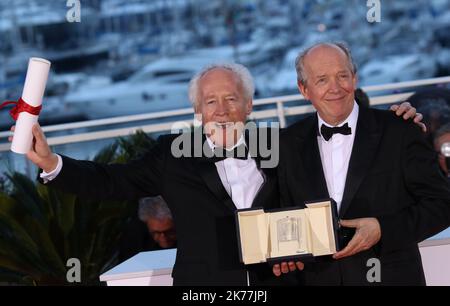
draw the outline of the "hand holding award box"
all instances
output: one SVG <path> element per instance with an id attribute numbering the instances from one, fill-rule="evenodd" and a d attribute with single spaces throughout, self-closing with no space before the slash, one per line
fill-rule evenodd
<path id="1" fill-rule="evenodd" d="M 32 129 L 33 125 L 37 123 L 39 114 L 42 107 L 42 102 L 50 68 L 51 63 L 47 60 L 40 58 L 30 58 L 24 85 L 22 96 L 17 102 L 7 102 L 2 105 L 11 104 L 17 104 L 10 112 L 12 117 L 17 121 L 15 127 L 13 140 L 11 146 L 11 151 L 21 154 L 25 154 L 29 152 L 32 146 L 33 140 Z"/>
<path id="2" fill-rule="evenodd" d="M 245 264 L 252 264 L 266 262 L 278 262 L 294 260 L 309 260 L 316 256 L 332 255 L 341 249 L 341 243 L 338 232 L 339 228 L 336 202 L 332 198 L 305 203 L 305 207 L 289 207 L 266 211 L 261 208 L 255 208 L 236 210 L 236 217 L 239 249 L 241 261 Z"/>

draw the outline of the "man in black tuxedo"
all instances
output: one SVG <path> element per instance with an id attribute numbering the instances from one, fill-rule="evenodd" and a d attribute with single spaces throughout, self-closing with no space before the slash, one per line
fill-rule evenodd
<path id="1" fill-rule="evenodd" d="M 299 274 L 306 285 L 368 285 L 372 284 L 421 285 L 426 284 L 417 243 L 450 226 L 450 191 L 448 183 L 439 170 L 435 154 L 418 127 L 410 122 L 399 120 L 391 112 L 359 107 L 353 98 L 357 79 L 350 52 L 343 44 L 316 44 L 299 55 L 296 62 L 299 90 L 315 107 L 318 113 L 287 128 L 280 138 L 280 161 L 278 171 L 282 206 L 303 206 L 304 202 L 332 197 L 337 202 L 342 234 L 351 239 L 346 247 L 333 255 L 319 258 L 313 263 L 290 262 L 275 266 L 273 270 L 276 275 L 297 269 L 303 270 Z M 368 270 L 376 265 L 378 259 L 381 271 Z"/>
<path id="2" fill-rule="evenodd" d="M 80 161 L 52 153 L 39 126 L 32 127 L 36 145 L 26 156 L 43 170 L 39 178 L 52 187 L 93 199 L 135 199 L 147 196 L 161 195 L 167 203 L 173 215 L 177 232 L 177 256 L 173 271 L 174 285 L 231 285 L 268 284 L 265 277 L 276 279 L 267 265 L 251 267 L 248 275 L 245 265 L 240 264 L 234 214 L 237 208 L 262 207 L 277 207 L 279 203 L 275 168 L 260 168 L 264 161 L 270 162 L 271 157 L 266 154 L 264 159 L 259 153 L 260 145 L 255 152 L 242 132 L 242 126 L 251 110 L 254 87 L 250 74 L 246 68 L 237 64 L 223 64 L 207 67 L 194 77 L 190 85 L 190 97 L 197 114 L 201 114 L 204 133 L 201 132 L 200 143 L 195 144 L 195 133 L 166 135 L 159 138 L 157 145 L 141 159 L 130 163 L 105 165 L 87 161 Z M 239 155 L 234 158 L 220 158 L 223 152 L 228 156 L 236 148 Z M 192 139 L 191 147 L 186 149 L 191 155 L 178 156 L 189 144 Z M 202 149 L 199 156 L 193 156 L 197 148 Z"/>
<path id="3" fill-rule="evenodd" d="M 254 87 L 251 75 L 245 67 L 237 64 L 223 64 L 206 67 L 191 80 L 189 95 L 196 113 L 201 115 L 204 133 L 197 144 L 195 134 L 167 135 L 160 137 L 156 146 L 141 159 L 127 164 L 103 165 L 88 161 L 78 161 L 65 156 L 56 155 L 51 151 L 39 126 L 32 127 L 36 145 L 26 156 L 42 170 L 41 180 L 49 186 L 90 198 L 105 199 L 135 199 L 147 196 L 161 195 L 167 203 L 173 215 L 177 232 L 177 256 L 173 271 L 174 285 L 241 285 L 252 284 L 261 285 L 291 283 L 291 277 L 284 277 L 281 282 L 274 279 L 271 269 L 265 264 L 247 267 L 240 263 L 234 215 L 237 208 L 261 207 L 268 208 L 279 207 L 278 182 L 276 178 L 276 167 L 278 152 L 278 145 L 271 145 L 271 135 L 278 136 L 278 131 L 258 129 L 247 134 L 243 134 L 243 125 L 251 111 Z M 235 148 L 238 153 L 249 152 L 236 158 L 219 158 L 221 153 L 232 154 Z M 407 108 L 402 108 L 409 116 L 414 115 Z M 200 148 L 202 155 L 198 156 L 193 152 Z M 193 153 L 188 156 L 178 154 L 185 151 Z M 268 138 L 260 137 L 265 131 Z M 260 140 L 268 142 L 262 146 Z M 220 153 L 210 158 L 214 152 Z M 246 136 L 253 135 L 253 140 Z"/>

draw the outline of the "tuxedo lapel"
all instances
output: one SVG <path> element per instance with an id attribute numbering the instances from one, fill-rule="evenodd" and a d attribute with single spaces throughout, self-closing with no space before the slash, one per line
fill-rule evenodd
<path id="1" fill-rule="evenodd" d="M 311 195 L 311 198 L 321 199 L 329 197 L 327 186 L 323 170 L 317 138 L 317 133 L 318 123 L 317 116 L 312 117 L 307 124 L 304 125 L 304 130 L 299 131 L 299 135 L 297 138 L 297 151 L 301 159 L 304 171 L 302 175 L 305 179 L 302 181 L 310 183 L 308 187 L 307 194 Z M 305 186 L 299 186 L 296 188 L 305 188 Z"/>
<path id="2" fill-rule="evenodd" d="M 273 195 L 274 189 L 276 189 L 277 180 L 273 178 L 276 173 L 276 169 L 261 169 L 261 162 L 264 160 L 268 160 L 272 157 L 266 154 L 271 153 L 272 143 L 272 132 L 278 133 L 280 131 L 268 128 L 260 128 L 250 126 L 245 131 L 244 135 L 246 144 L 249 150 L 249 155 L 255 160 L 258 170 L 264 174 L 264 181 L 254 198 L 251 207 L 265 207 L 269 208 L 273 203 L 267 203 L 269 198 L 270 200 Z M 265 154 L 261 154 L 261 150 L 266 150 L 269 152 L 264 152 Z"/>
<path id="3" fill-rule="evenodd" d="M 212 161 L 205 157 L 197 158 L 195 157 L 196 167 L 200 175 L 208 188 L 216 197 L 219 200 L 226 206 L 234 211 L 236 207 L 231 198 L 224 187 L 217 171 L 216 165 Z M 265 205 L 266 198 L 268 198 L 276 187 L 276 181 L 273 177 L 275 169 L 264 171 L 265 175 L 265 179 L 252 203 L 252 207 L 257 207 Z M 262 157 L 259 151 L 260 147 L 259 141 L 260 133 L 260 129 L 256 128 L 249 133 L 246 129 L 246 134 L 244 135 L 246 144 L 249 149 L 249 153 L 255 161 L 259 170 L 261 171 L 261 160 L 270 159 L 270 156 L 264 156 Z M 271 130 L 267 129 L 265 132 L 269 138 L 267 141 L 269 146 L 271 146 Z M 209 149 L 209 146 L 204 146 L 205 151 Z M 204 144 L 207 138 L 203 136 L 203 142 Z M 254 139 L 250 139 L 250 137 L 255 137 Z M 210 151 L 208 155 L 212 154 Z"/>
<path id="4" fill-rule="evenodd" d="M 205 159 L 195 158 L 197 169 L 204 182 L 208 188 L 214 195 L 217 199 L 230 209 L 234 211 L 236 207 L 224 187 L 217 171 L 217 169 L 214 163 L 209 161 Z"/>
<path id="5" fill-rule="evenodd" d="M 352 201 L 360 185 L 367 174 L 377 150 L 381 135 L 381 129 L 377 124 L 370 110 L 360 107 L 355 138 L 350 159 L 349 164 L 343 197 L 339 213 L 340 217 L 344 216 Z"/>
<path id="6" fill-rule="evenodd" d="M 207 144 L 206 135 L 203 132 L 202 135 L 201 145 L 203 146 L 201 152 L 201 156 L 193 157 L 193 160 L 196 168 L 200 176 L 209 190 L 213 193 L 215 197 L 227 207 L 234 211 L 236 208 L 231 198 L 228 194 L 224 187 L 217 171 L 215 163 L 209 158 L 206 156 L 212 156 L 213 152 Z M 193 138 L 192 140 L 193 146 L 201 144 L 199 143 L 195 143 Z M 195 156 L 193 151 L 190 153 Z M 208 152 L 204 152 L 208 150 Z"/>

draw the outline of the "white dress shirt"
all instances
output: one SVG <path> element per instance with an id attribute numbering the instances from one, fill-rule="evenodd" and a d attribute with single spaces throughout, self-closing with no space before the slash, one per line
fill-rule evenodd
<path id="1" fill-rule="evenodd" d="M 45 184 L 46 183 L 54 179 L 60 172 L 62 168 L 62 159 L 60 155 L 56 154 L 58 159 L 58 163 L 56 168 L 50 172 L 48 173 L 47 174 L 44 170 L 40 175 L 40 178 L 42 178 Z"/>
<path id="2" fill-rule="evenodd" d="M 263 173 L 257 168 L 256 161 L 250 157 L 250 154 L 246 160 L 231 158 L 227 158 L 221 161 L 215 163 L 221 181 L 225 189 L 230 196 L 237 209 L 250 208 L 256 195 L 264 182 Z M 227 150 L 231 150 L 245 142 L 242 135 L 236 144 L 236 145 Z M 207 137 L 207 141 L 211 149 L 215 148 L 214 143 Z"/>
<path id="3" fill-rule="evenodd" d="M 246 160 L 227 158 L 221 161 L 215 163 L 221 181 L 225 189 L 232 199 L 233 202 L 238 209 L 247 208 L 251 207 L 252 203 L 264 181 L 263 173 L 258 169 L 255 160 L 249 156 Z M 44 184 L 54 179 L 60 172 L 62 168 L 62 159 L 58 154 L 58 163 L 56 169 L 49 173 L 43 172 L 39 175 L 44 181 Z M 232 150 L 237 146 L 245 142 L 242 135 L 237 144 L 228 150 Z M 211 140 L 207 137 L 207 141 L 212 150 L 215 146 Z"/>
<path id="4" fill-rule="evenodd" d="M 354 102 L 353 110 L 347 118 L 338 126 L 343 126 L 346 122 L 351 129 L 351 135 L 334 134 L 327 142 L 320 134 L 318 137 L 318 144 L 325 178 L 329 194 L 336 202 L 339 211 L 343 197 L 350 158 L 352 151 L 355 135 L 359 109 L 358 103 Z M 327 124 L 317 113 L 318 117 L 319 132 L 322 124 L 331 127 L 333 126 Z"/>
<path id="5" fill-rule="evenodd" d="M 250 208 L 253 202 L 253 201 L 264 182 L 264 177 L 262 172 L 257 168 L 256 161 L 250 157 L 250 154 L 246 160 L 227 158 L 221 161 L 215 163 L 221 181 L 225 189 L 232 199 L 233 202 L 238 209 L 246 208 Z M 54 179 L 61 171 L 63 164 L 61 156 L 57 154 L 58 158 L 57 168 L 49 173 L 43 172 L 39 175 L 44 181 L 46 183 Z M 230 150 L 243 143 L 246 144 L 242 135 L 236 145 L 229 149 Z M 207 141 L 211 149 L 214 149 L 215 145 L 208 137 Z M 250 286 L 248 270 L 247 272 L 247 286 Z"/>

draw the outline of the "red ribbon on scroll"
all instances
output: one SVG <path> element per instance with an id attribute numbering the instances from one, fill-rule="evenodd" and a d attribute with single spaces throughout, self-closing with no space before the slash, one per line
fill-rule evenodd
<path id="1" fill-rule="evenodd" d="M 21 98 L 20 97 L 18 101 L 6 101 L 1 104 L 0 105 L 0 109 L 8 105 L 15 104 L 15 108 L 14 106 L 10 111 L 10 114 L 12 118 L 16 121 L 17 121 L 18 117 L 21 112 L 27 112 L 33 115 L 34 115 L 38 116 L 42 108 L 42 105 L 35 107 L 30 105 Z"/>

